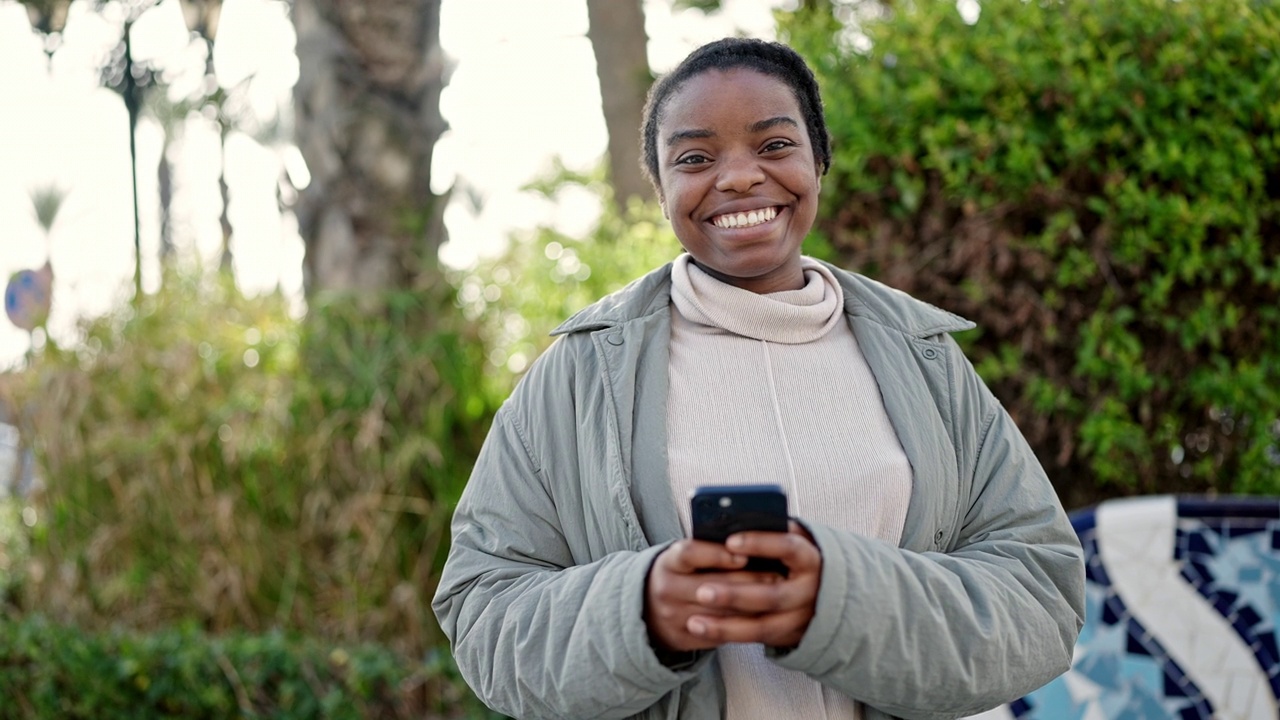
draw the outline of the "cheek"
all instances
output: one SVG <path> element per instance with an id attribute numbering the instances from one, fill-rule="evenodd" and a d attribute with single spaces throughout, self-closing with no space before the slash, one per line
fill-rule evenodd
<path id="1" fill-rule="evenodd" d="M 680 216 L 683 210 L 691 205 L 690 194 L 685 184 L 676 179 L 664 182 L 662 188 L 665 207 L 672 216 Z"/>
<path id="2" fill-rule="evenodd" d="M 669 178 L 660 178 L 658 188 L 659 202 L 663 210 L 665 216 L 670 217 L 670 210 L 678 204 L 678 191 L 673 187 Z"/>

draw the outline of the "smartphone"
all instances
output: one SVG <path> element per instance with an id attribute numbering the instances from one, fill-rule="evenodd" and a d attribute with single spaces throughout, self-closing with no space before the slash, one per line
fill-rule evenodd
<path id="1" fill-rule="evenodd" d="M 722 543 L 732 534 L 748 530 L 759 531 L 788 532 L 787 496 L 779 485 L 762 485 L 702 486 L 697 488 L 691 498 L 691 518 L 693 539 Z M 745 569 L 752 571 L 779 573 L 785 577 L 789 570 L 779 559 L 750 557 Z"/>

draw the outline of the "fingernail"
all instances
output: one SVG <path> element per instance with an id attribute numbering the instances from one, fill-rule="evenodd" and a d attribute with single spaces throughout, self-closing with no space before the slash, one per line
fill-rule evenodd
<path id="1" fill-rule="evenodd" d="M 688 629 L 693 635 L 704 636 L 707 630 L 705 623 L 696 619 L 691 619 L 688 623 Z"/>
<path id="2" fill-rule="evenodd" d="M 736 535 L 728 539 L 728 547 L 735 549 L 740 548 L 744 545 L 744 539 L 741 537 Z"/>
<path id="3" fill-rule="evenodd" d="M 716 592 L 713 588 L 704 586 L 698 589 L 696 593 L 696 597 L 699 602 L 706 603 L 714 602 L 716 596 Z"/>

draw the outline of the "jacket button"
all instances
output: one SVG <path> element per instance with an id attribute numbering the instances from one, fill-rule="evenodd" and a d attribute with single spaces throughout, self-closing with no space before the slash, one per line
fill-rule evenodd
<path id="1" fill-rule="evenodd" d="M 944 532 L 940 529 L 935 536 L 935 545 L 940 545 L 942 541 L 944 536 Z"/>
<path id="2" fill-rule="evenodd" d="M 614 346 L 621 346 L 624 341 L 621 333 L 613 333 L 606 336 L 606 341 L 610 344 Z"/>
<path id="3" fill-rule="evenodd" d="M 933 348 L 925 348 L 922 353 L 924 358 L 929 360 L 933 360 L 938 358 L 939 354 L 937 350 Z"/>

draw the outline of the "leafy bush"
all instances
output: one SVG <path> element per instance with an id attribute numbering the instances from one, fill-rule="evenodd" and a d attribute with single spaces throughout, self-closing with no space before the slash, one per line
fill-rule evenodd
<path id="1" fill-rule="evenodd" d="M 491 417 L 493 403 L 482 393 L 483 353 L 475 334 L 456 321 L 449 288 L 385 295 L 371 308 L 317 300 L 304 321 L 293 319 L 282 297 L 244 298 L 228 283 L 173 276 L 159 294 L 84 325 L 84 341 L 71 350 L 48 345 L 24 372 L 0 377 L 0 394 L 21 411 L 24 433 L 35 445 L 47 488 L 33 503 L 36 515 L 28 565 L 14 592 L 19 609 L 41 609 L 58 621 L 91 629 L 117 624 L 146 630 L 192 620 L 209 631 L 291 629 L 338 642 L 380 641 L 410 657 L 420 657 L 441 640 L 429 603 L 448 538 L 448 519 Z"/>
<path id="2" fill-rule="evenodd" d="M 1181 491 L 1280 492 L 1280 81 L 1280 4 L 1250 0 L 1070 2 L 982 1 L 977 22 L 967 23 L 951 1 L 882 4 L 811 1 L 782 20 L 782 35 L 810 59 L 823 87 L 836 150 L 818 233 L 846 264 L 977 321 L 982 329 L 966 338 L 982 373 L 1018 421 L 1070 505 L 1110 494 Z"/>
<path id="3" fill-rule="evenodd" d="M 501 256 L 455 278 L 464 315 L 478 322 L 483 332 L 491 366 L 497 370 L 495 392 L 505 397 L 517 377 L 551 342 L 550 332 L 577 311 L 676 257 L 682 249 L 657 205 L 634 202 L 623 216 L 616 211 L 601 168 L 591 175 L 578 174 L 562 169 L 529 188 L 552 200 L 567 192 L 583 192 L 600 204 L 601 214 L 585 236 L 578 239 L 547 225 L 513 236 L 511 245 Z"/>
<path id="4" fill-rule="evenodd" d="M 212 639 L 189 626 L 143 635 L 116 631 L 94 635 L 56 625 L 42 618 L 32 617 L 19 621 L 0 621 L 0 720 L 72 719 L 227 718 L 327 718 L 331 719 L 496 717 L 470 696 L 447 656 L 429 664 L 411 664 L 384 648 L 370 645 L 343 647 L 271 633 L 262 636 L 234 635 Z"/>
<path id="5" fill-rule="evenodd" d="M 27 560 L 29 549 L 29 536 L 21 521 L 23 505 L 14 499 L 0 496 L 0 608 L 4 605 L 12 589 L 16 588 L 16 576 L 21 573 L 21 568 Z"/>
<path id="6" fill-rule="evenodd" d="M 440 656 L 440 635 L 428 605 L 447 546 L 450 516 L 496 407 L 523 368 L 515 355 L 531 360 L 549 341 L 546 333 L 575 310 L 675 256 L 679 247 L 655 208 L 637 205 L 624 220 L 615 214 L 601 180 L 564 173 L 539 186 L 549 196 L 575 186 L 599 197 L 605 213 L 588 238 L 572 238 L 546 227 L 516 241 L 504 257 L 455 278 L 460 285 L 357 301 L 341 296 L 313 299 L 306 320 L 293 319 L 282 297 L 245 298 L 230 283 L 174 274 L 160 293 L 83 325 L 83 340 L 70 349 L 47 344 L 24 371 L 0 376 L 0 400 L 19 410 L 24 436 L 34 443 L 46 488 L 23 506 L 37 515 L 30 531 L 16 514 L 0 524 L 4 536 L 29 542 L 29 561 L 10 563 L 7 604 L 18 616 L 38 610 L 60 624 L 90 631 L 121 627 L 159 632 L 140 643 L 191 642 L 190 623 L 211 633 L 292 631 L 334 642 L 378 641 L 401 657 Z M 98 655 L 103 638 L 36 623 L 23 632 L 57 652 L 22 664 L 52 676 L 0 695 L 34 699 L 48 688 L 76 687 L 78 676 L 105 672 L 82 706 L 85 717 L 138 701 L 138 692 Z M 243 705 L 223 684 L 189 714 L 235 712 Z M 249 697 L 279 697 L 278 681 L 261 674 L 240 679 Z M 30 699 L 19 717 L 44 717 L 46 706 Z M 190 650 L 193 663 L 211 663 L 207 644 Z M 165 695 L 150 706 L 167 713 L 177 699 Z M 168 670 L 151 668 L 151 689 Z M 256 712 L 277 712 L 255 701 Z M 87 665 L 66 670 L 76 657 Z"/>

